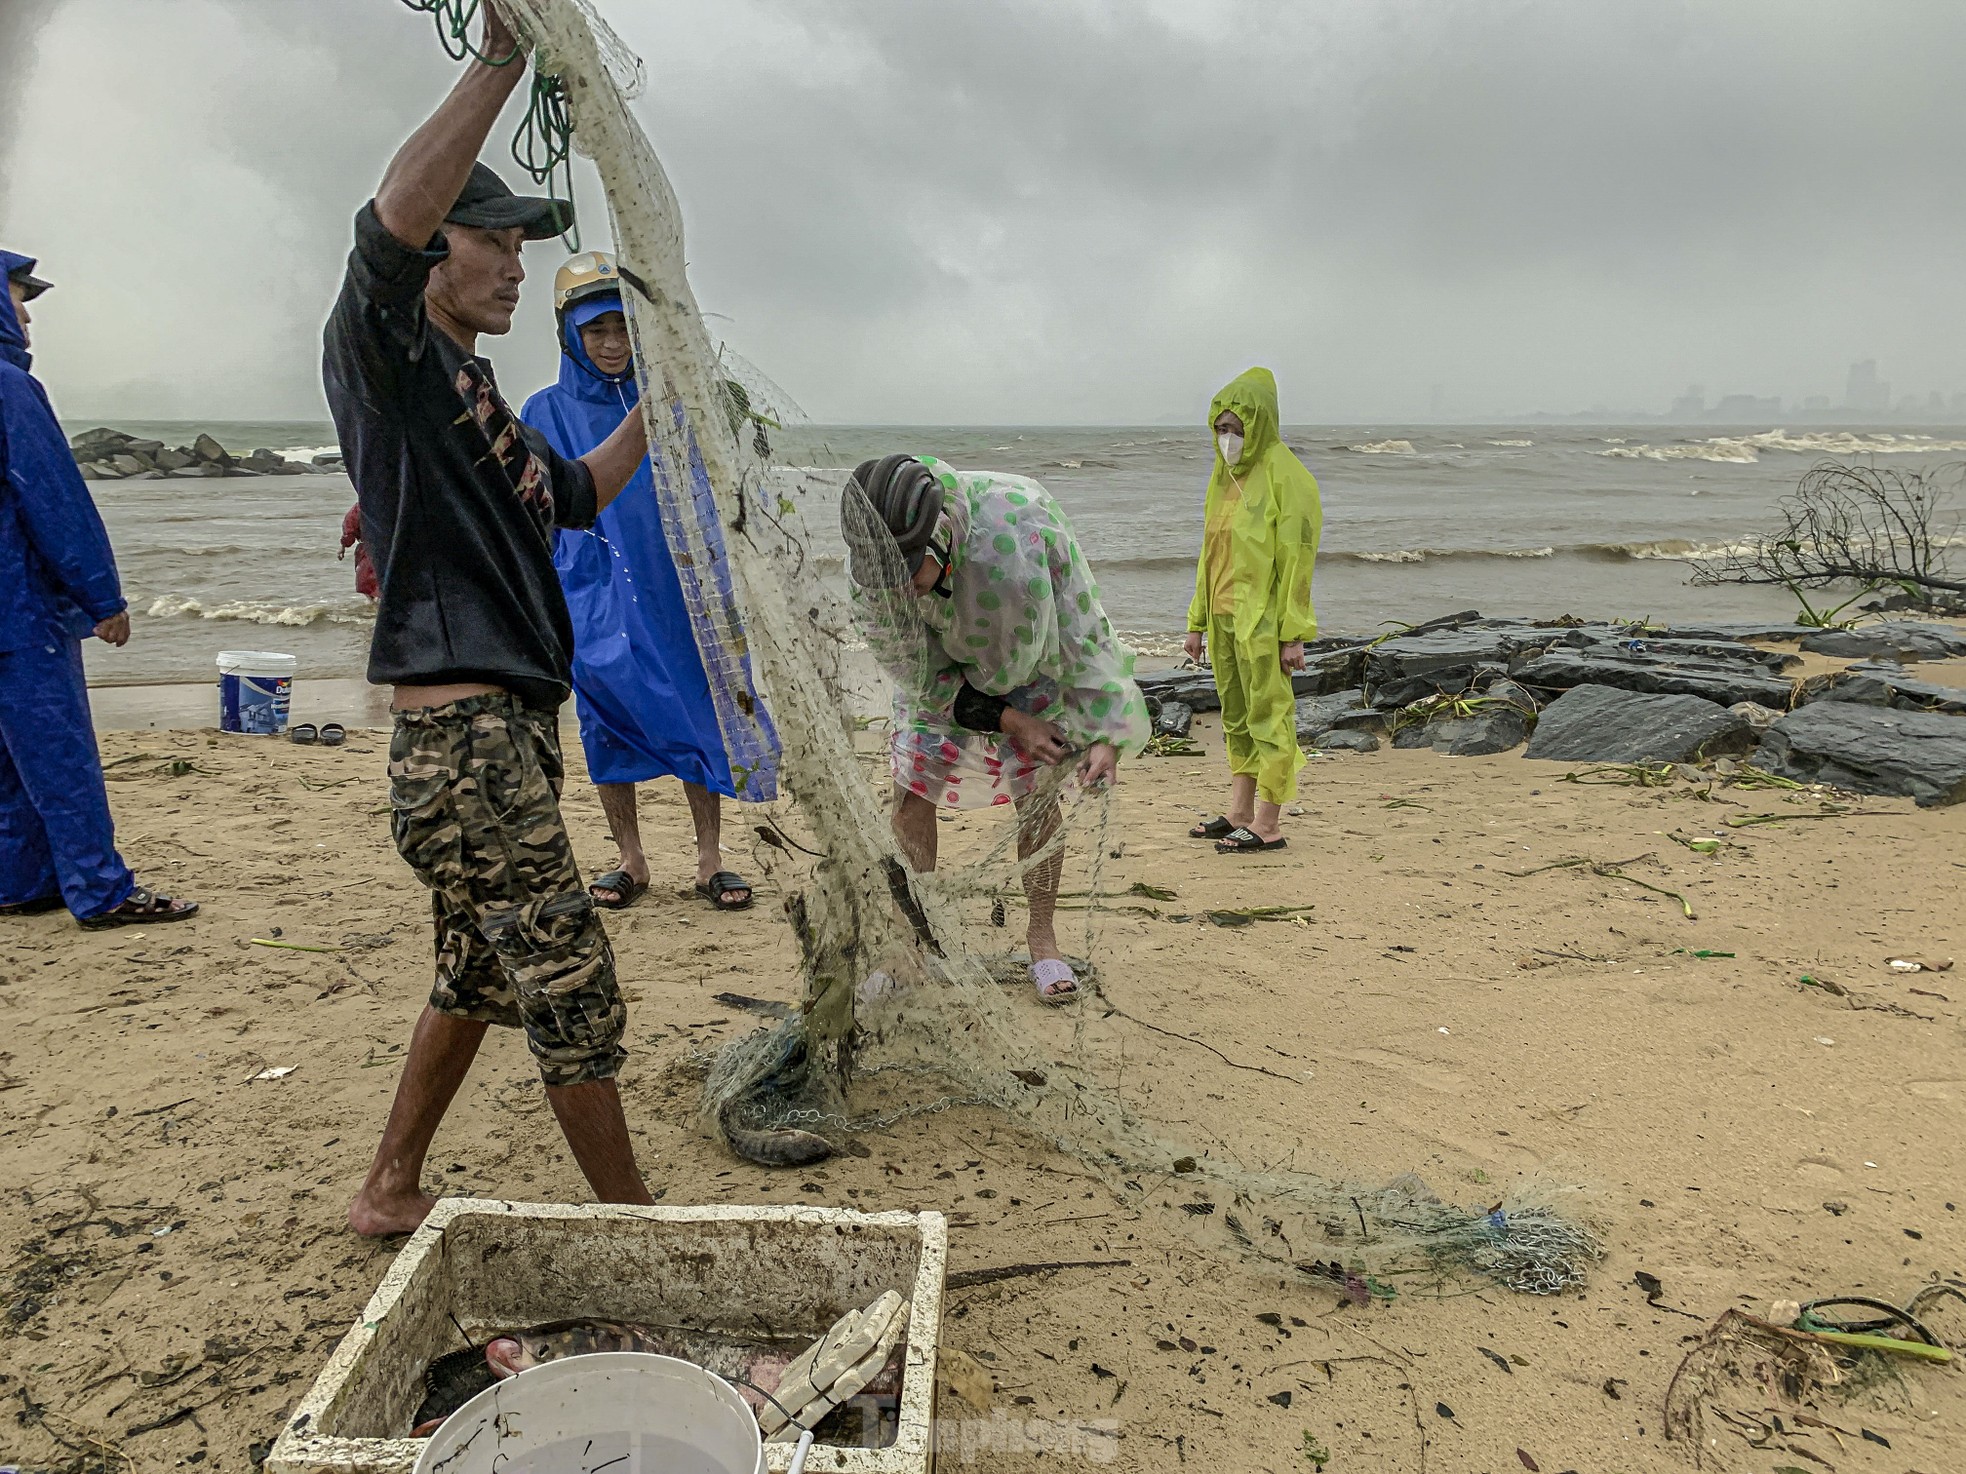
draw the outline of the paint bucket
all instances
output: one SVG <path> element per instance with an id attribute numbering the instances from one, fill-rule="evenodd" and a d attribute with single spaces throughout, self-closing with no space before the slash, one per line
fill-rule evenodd
<path id="1" fill-rule="evenodd" d="M 732 1386 L 707 1370 L 678 1359 L 642 1353 L 595 1353 L 542 1363 L 481 1391 L 445 1421 L 423 1446 L 413 1474 L 560 1474 L 564 1471 L 606 1469 L 609 1474 L 765 1474 L 767 1466 L 757 1419 Z"/>
<path id="2" fill-rule="evenodd" d="M 295 655 L 254 651 L 223 651 L 218 654 L 220 727 L 223 731 L 262 735 L 282 735 L 287 729 L 293 679 L 298 665 Z"/>

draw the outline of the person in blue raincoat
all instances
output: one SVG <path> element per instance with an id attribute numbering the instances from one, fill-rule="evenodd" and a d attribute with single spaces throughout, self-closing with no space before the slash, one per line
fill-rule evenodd
<path id="1" fill-rule="evenodd" d="M 721 798 L 765 801 L 775 795 L 775 749 L 749 755 L 738 782 L 718 719 L 716 703 L 677 570 L 663 532 L 650 463 L 645 462 L 622 495 L 603 511 L 592 531 L 559 530 L 554 554 L 575 630 L 573 680 L 586 759 L 620 856 L 618 867 L 598 875 L 590 887 L 597 904 L 611 909 L 629 906 L 647 889 L 650 871 L 640 837 L 635 785 L 667 775 L 683 781 L 696 837 L 695 891 L 720 910 L 742 910 L 752 903 L 751 885 L 721 864 Z M 590 252 L 572 258 L 555 277 L 555 301 L 562 353 L 558 381 L 529 398 L 520 415 L 564 455 L 583 455 L 608 434 L 639 395 L 615 262 L 606 253 Z M 756 691 L 745 691 L 744 710 L 755 709 Z M 714 539 L 721 531 L 712 519 L 707 529 Z"/>
<path id="2" fill-rule="evenodd" d="M 32 258 L 0 250 L 10 289 L 0 301 L 0 915 L 26 915 L 68 908 L 86 929 L 177 921 L 196 914 L 197 904 L 161 896 L 139 886 L 114 846 L 113 827 L 87 696 L 80 642 L 91 634 L 119 648 L 130 638 L 129 619 L 108 537 L 45 392 L 30 372 L 27 303 L 48 289 Z"/>

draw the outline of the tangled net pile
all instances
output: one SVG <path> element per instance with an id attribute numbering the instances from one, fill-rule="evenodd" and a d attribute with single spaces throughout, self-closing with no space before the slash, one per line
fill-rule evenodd
<path id="1" fill-rule="evenodd" d="M 730 752 L 757 751 L 774 721 L 784 741 L 779 773 L 816 859 L 787 910 L 800 946 L 806 992 L 798 1015 L 727 1047 L 711 1067 L 702 1109 L 735 1149 L 757 1161 L 808 1161 L 832 1136 L 955 1104 L 993 1107 L 1096 1170 L 1126 1202 L 1151 1210 L 1176 1182 L 1193 1201 L 1171 1217 L 1203 1242 L 1238 1256 L 1328 1274 L 1323 1256 L 1378 1268 L 1418 1258 L 1477 1269 L 1523 1291 L 1554 1292 L 1579 1281 L 1600 1251 L 1592 1232 L 1535 1202 L 1471 1211 L 1442 1200 L 1411 1176 L 1374 1189 L 1299 1170 L 1251 1170 L 1182 1145 L 1138 1116 L 1091 1071 L 1086 1047 L 1095 1005 L 1083 997 L 1065 1058 L 1034 1033 L 1005 998 L 966 918 L 1014 839 L 1014 826 L 982 866 L 919 877 L 902 864 L 883 811 L 884 770 L 867 768 L 855 750 L 854 693 L 868 689 L 862 634 L 889 672 L 927 657 L 925 638 L 906 598 L 874 600 L 850 612 L 815 550 L 836 520 L 842 477 L 772 465 L 763 437 L 742 434 L 747 419 L 783 420 L 793 409 L 764 381 L 718 355 L 687 283 L 680 209 L 662 168 L 629 108 L 642 68 L 585 0 L 496 0 L 570 104 L 575 149 L 595 162 L 606 190 L 651 444 L 664 533 L 682 576 L 713 690 L 742 690 L 748 661 L 771 710 L 719 709 Z M 1075 832 L 1091 843 L 1093 897 L 1106 848 L 1107 798 L 1079 795 L 1054 848 Z M 847 509 L 857 557 L 900 557 L 865 505 Z M 860 985 L 876 973 L 894 983 L 869 1004 Z M 881 1109 L 854 1114 L 848 1097 L 876 1096 Z"/>

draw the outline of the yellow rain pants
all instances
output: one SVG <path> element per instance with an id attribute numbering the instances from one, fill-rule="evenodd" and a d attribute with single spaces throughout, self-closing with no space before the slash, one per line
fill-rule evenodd
<path id="1" fill-rule="evenodd" d="M 1306 761 L 1296 740 L 1295 701 L 1289 676 L 1282 669 L 1274 626 L 1260 625 L 1250 641 L 1237 640 L 1233 615 L 1213 617 L 1206 632 L 1207 647 L 1222 705 L 1221 713 L 1231 775 L 1255 777 L 1260 800 L 1282 805 L 1297 797 L 1296 775 Z"/>

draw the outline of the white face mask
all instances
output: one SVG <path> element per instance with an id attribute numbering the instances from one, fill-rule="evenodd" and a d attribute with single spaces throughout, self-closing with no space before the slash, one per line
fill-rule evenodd
<path id="1" fill-rule="evenodd" d="M 1244 436 L 1237 434 L 1222 433 L 1217 436 L 1218 446 L 1225 464 L 1232 466 L 1241 458 L 1244 445 Z"/>

